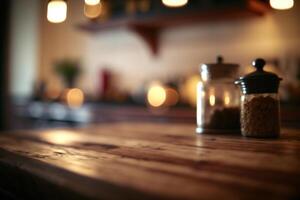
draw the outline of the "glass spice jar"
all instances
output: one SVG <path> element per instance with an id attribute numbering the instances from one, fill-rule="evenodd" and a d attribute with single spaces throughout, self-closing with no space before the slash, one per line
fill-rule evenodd
<path id="1" fill-rule="evenodd" d="M 263 59 L 256 59 L 252 64 L 257 70 L 243 77 L 240 77 L 235 83 L 240 86 L 242 94 L 241 99 L 241 129 L 242 135 L 250 137 L 278 137 L 280 134 L 280 114 L 279 97 L 278 92 L 279 84 L 282 79 L 273 73 L 264 71 L 263 66 L 264 68 L 265 62 Z"/>
<path id="2" fill-rule="evenodd" d="M 240 132 L 240 108 L 239 110 L 240 101 L 239 103 L 240 95 L 238 89 L 234 83 L 235 78 L 236 78 L 239 66 L 238 64 L 224 64 L 222 56 L 217 58 L 217 63 L 211 64 L 202 64 L 200 67 L 200 74 L 201 80 L 198 84 L 197 89 L 197 126 L 196 133 L 212 133 L 235 132 Z"/>

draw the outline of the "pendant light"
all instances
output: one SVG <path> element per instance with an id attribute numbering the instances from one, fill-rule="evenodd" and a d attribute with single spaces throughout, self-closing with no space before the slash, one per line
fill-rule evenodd
<path id="1" fill-rule="evenodd" d="M 54 23 L 60 23 L 66 20 L 67 14 L 67 5 L 66 1 L 62 0 L 51 0 L 48 2 L 47 11 L 47 18 L 49 22 Z"/>
<path id="2" fill-rule="evenodd" d="M 279 10 L 284 10 L 291 9 L 294 5 L 294 0 L 270 0 L 270 4 L 272 8 Z"/>
<path id="3" fill-rule="evenodd" d="M 85 4 L 86 4 L 91 6 L 96 5 L 100 3 L 100 0 L 85 0 Z"/>
<path id="4" fill-rule="evenodd" d="M 162 0 L 162 3 L 167 6 L 170 7 L 180 7 L 186 5 L 188 2 L 188 0 Z"/>
<path id="5" fill-rule="evenodd" d="M 101 4 L 91 5 L 85 4 L 84 7 L 84 14 L 87 18 L 94 19 L 98 18 L 101 14 L 102 10 L 102 6 Z"/>

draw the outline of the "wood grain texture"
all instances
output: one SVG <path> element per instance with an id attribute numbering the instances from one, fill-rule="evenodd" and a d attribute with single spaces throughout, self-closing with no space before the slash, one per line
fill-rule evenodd
<path id="1" fill-rule="evenodd" d="M 226 135 L 195 135 L 195 126 L 184 124 L 132 123 L 113 123 L 78 129 L 63 129 L 40 131 L 22 131 L 4 134 L 0 135 L 0 187 L 16 195 L 30 198 L 57 199 L 196 199 L 300 199 L 300 130 L 283 129 L 280 139 L 249 139 L 236 134 Z"/>

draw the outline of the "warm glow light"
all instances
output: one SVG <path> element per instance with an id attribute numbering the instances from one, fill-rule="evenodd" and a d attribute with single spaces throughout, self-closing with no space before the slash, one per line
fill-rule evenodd
<path id="1" fill-rule="evenodd" d="M 286 10 L 292 8 L 294 5 L 294 0 L 270 0 L 270 4 L 272 8 L 280 10 Z"/>
<path id="2" fill-rule="evenodd" d="M 208 99 L 210 106 L 214 106 L 216 102 L 215 89 L 214 87 L 210 87 L 209 90 L 209 94 Z"/>
<path id="3" fill-rule="evenodd" d="M 159 107 L 163 105 L 166 100 L 166 91 L 163 86 L 159 85 L 160 84 L 156 84 L 151 86 L 150 87 L 147 94 L 147 99 L 149 104 L 154 107 Z"/>
<path id="4" fill-rule="evenodd" d="M 47 131 L 42 133 L 41 135 L 42 139 L 50 143 L 61 145 L 68 145 L 73 144 L 77 142 L 80 142 L 81 140 L 80 136 L 76 133 L 71 131 L 63 130 L 56 130 L 52 131 Z"/>
<path id="5" fill-rule="evenodd" d="M 225 91 L 224 94 L 224 101 L 225 105 L 229 105 L 230 103 L 230 95 L 228 91 Z"/>
<path id="6" fill-rule="evenodd" d="M 79 89 L 78 88 L 75 88 L 68 90 L 66 94 L 66 102 L 69 107 L 73 108 L 77 108 L 81 106 L 83 104 L 84 100 L 84 96 L 83 92 Z"/>
<path id="7" fill-rule="evenodd" d="M 64 21 L 65 21 L 67 14 L 67 5 L 65 1 L 61 0 L 50 0 L 47 7 L 47 18 L 49 22 L 56 23 L 60 23 Z"/>
<path id="8" fill-rule="evenodd" d="M 167 97 L 166 100 L 165 105 L 168 106 L 173 106 L 177 104 L 179 100 L 179 95 L 177 91 L 175 89 L 171 88 L 167 88 L 165 89 Z"/>
<path id="9" fill-rule="evenodd" d="M 185 97 L 191 106 L 196 106 L 197 100 L 197 86 L 200 80 L 200 76 L 198 75 L 194 75 L 190 77 L 189 77 L 185 83 L 184 89 L 184 93 Z"/>
<path id="10" fill-rule="evenodd" d="M 169 7 L 180 7 L 186 5 L 188 2 L 188 0 L 162 0 L 163 4 Z"/>
<path id="11" fill-rule="evenodd" d="M 100 3 L 100 0 L 85 0 L 85 4 L 93 6 L 94 5 L 96 5 Z"/>
<path id="12" fill-rule="evenodd" d="M 101 13 L 102 9 L 102 8 L 101 4 L 91 5 L 89 5 L 85 4 L 84 7 L 84 12 L 85 16 L 91 19 L 93 19 L 99 17 Z"/>
<path id="13" fill-rule="evenodd" d="M 210 95 L 209 98 L 209 102 L 211 106 L 214 106 L 215 104 L 215 96 L 214 95 Z"/>

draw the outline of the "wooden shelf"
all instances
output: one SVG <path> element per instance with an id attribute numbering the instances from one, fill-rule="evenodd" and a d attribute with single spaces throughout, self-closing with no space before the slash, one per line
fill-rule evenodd
<path id="1" fill-rule="evenodd" d="M 111 30 L 117 28 L 124 27 L 136 33 L 147 43 L 153 54 L 157 54 L 159 50 L 159 34 L 160 30 L 167 27 L 184 25 L 203 22 L 226 20 L 233 20 L 250 17 L 261 16 L 265 13 L 270 10 L 268 3 L 262 0 L 240 0 L 238 4 L 224 7 L 211 6 L 206 9 L 201 8 L 201 10 L 194 9 L 192 10 L 186 9 L 185 12 L 164 14 L 165 13 L 156 13 L 152 15 L 142 16 L 126 16 L 118 18 L 106 20 L 106 21 L 101 20 L 85 22 L 85 23 L 77 25 L 80 30 L 93 33 L 98 32 L 105 30 Z"/>
<path id="2" fill-rule="evenodd" d="M 158 52 L 158 44 L 159 28 L 152 25 L 147 25 L 134 19 L 118 19 L 114 20 L 111 20 L 103 22 L 97 22 L 91 21 L 87 23 L 78 25 L 77 28 L 80 28 L 79 29 L 87 32 L 94 33 L 106 30 L 110 30 L 121 27 L 126 28 L 134 32 L 138 35 L 144 40 L 151 50 L 152 54 L 157 54 Z"/>

